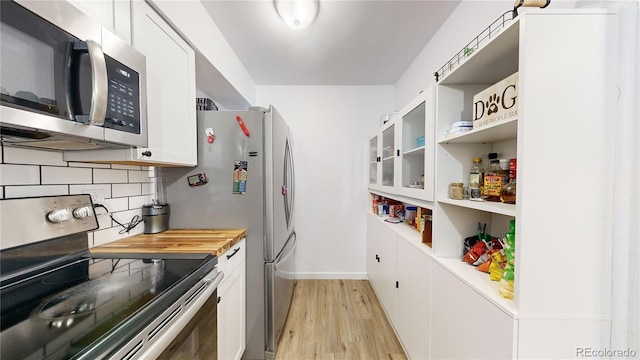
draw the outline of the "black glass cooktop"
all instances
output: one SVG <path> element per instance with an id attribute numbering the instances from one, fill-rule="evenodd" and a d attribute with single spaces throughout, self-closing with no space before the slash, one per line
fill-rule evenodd
<path id="1" fill-rule="evenodd" d="M 127 328 L 133 333 L 145 325 L 177 299 L 215 266 L 217 260 L 214 255 L 201 259 L 166 259 L 162 260 L 120 259 L 102 259 L 80 258 L 41 272 L 36 275 L 22 276 L 12 284 L 3 283 L 0 288 L 0 302 L 2 309 L 0 324 L 0 359 L 71 359 L 86 355 L 95 343 L 116 342 L 125 343 L 128 339 L 119 332 L 116 339 L 108 339 L 113 330 L 128 322 Z"/>

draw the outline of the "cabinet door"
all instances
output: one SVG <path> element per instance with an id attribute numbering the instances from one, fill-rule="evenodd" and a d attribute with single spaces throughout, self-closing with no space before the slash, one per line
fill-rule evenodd
<path id="1" fill-rule="evenodd" d="M 432 268 L 431 327 L 431 358 L 436 359 L 510 359 L 515 357 L 514 344 L 514 337 L 517 336 L 515 321 L 508 315 L 434 261 Z"/>
<path id="2" fill-rule="evenodd" d="M 82 0 L 66 0 L 86 14 L 94 18 L 104 26 L 110 30 L 127 43 L 131 45 L 131 4 L 130 0 L 94 0 L 90 1 Z"/>
<path id="3" fill-rule="evenodd" d="M 197 164 L 196 124 L 196 113 L 195 100 L 196 96 L 195 75 L 195 52 L 147 3 L 136 5 L 134 9 L 133 45 L 146 56 L 147 66 L 147 92 L 148 148 L 137 148 L 137 160 L 150 162 L 193 166 Z"/>
<path id="4" fill-rule="evenodd" d="M 390 193 L 395 193 L 397 180 L 396 179 L 397 159 L 399 155 L 399 151 L 397 147 L 397 117 L 388 122 L 381 130 L 380 136 L 381 146 L 381 168 L 380 189 Z"/>
<path id="5" fill-rule="evenodd" d="M 402 110 L 398 119 L 399 158 L 398 163 L 398 194 L 429 201 L 433 201 L 434 183 L 434 122 L 433 118 L 434 98 L 434 91 L 431 87 L 422 93 Z"/>
<path id="6" fill-rule="evenodd" d="M 369 176 L 368 187 L 372 189 L 378 189 L 379 187 L 381 172 L 380 144 L 379 139 L 380 137 L 378 133 L 370 137 L 368 147 L 369 145 L 369 153 L 368 166 Z"/>
<path id="7" fill-rule="evenodd" d="M 232 273 L 225 278 L 218 289 L 219 300 L 218 309 L 218 359 L 223 360 L 229 360 L 240 359 L 245 349 L 245 270 L 244 263 Z"/>
<path id="8" fill-rule="evenodd" d="M 395 325 L 399 337 L 410 359 L 429 359 L 430 333 L 430 294 L 431 260 L 430 256 L 421 251 L 404 239 L 400 238 L 397 245 L 397 274 L 399 285 L 397 292 L 397 311 Z"/>
<path id="9" fill-rule="evenodd" d="M 371 214 L 368 219 L 367 232 L 368 247 L 367 251 L 369 258 L 367 261 L 369 279 L 380 301 L 388 316 L 392 320 L 395 314 L 396 282 L 396 234 L 382 223 L 376 216 Z"/>
<path id="10" fill-rule="evenodd" d="M 366 236 L 367 240 L 367 272 L 369 280 L 373 288 L 379 293 L 379 268 L 380 264 L 379 257 L 379 248 L 378 241 L 380 233 L 380 222 L 374 214 L 367 214 L 367 232 Z"/>

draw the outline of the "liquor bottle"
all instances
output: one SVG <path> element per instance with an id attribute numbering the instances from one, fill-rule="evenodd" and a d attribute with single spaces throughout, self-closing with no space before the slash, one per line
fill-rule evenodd
<path id="1" fill-rule="evenodd" d="M 500 202 L 500 196 L 503 184 L 506 184 L 506 177 L 509 175 L 499 165 L 499 161 L 497 157 L 497 153 L 490 153 L 488 156 L 490 160 L 490 166 L 485 173 L 484 177 L 483 192 L 483 197 L 488 201 Z"/>
<path id="2" fill-rule="evenodd" d="M 516 204 L 516 166 L 517 162 L 516 158 L 512 158 L 509 162 L 509 183 L 503 186 L 501 192 L 500 199 L 503 203 Z"/>
<path id="3" fill-rule="evenodd" d="M 484 168 L 482 164 L 482 157 L 473 157 L 473 165 L 470 170 L 469 181 L 469 199 L 482 199 L 482 190 L 484 179 Z"/>

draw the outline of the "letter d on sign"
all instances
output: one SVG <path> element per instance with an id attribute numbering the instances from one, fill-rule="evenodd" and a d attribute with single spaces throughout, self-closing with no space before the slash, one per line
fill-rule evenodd
<path id="1" fill-rule="evenodd" d="M 484 112 L 485 106 L 483 101 L 481 99 L 480 101 L 476 101 L 474 104 L 474 120 L 478 120 L 484 116 Z"/>

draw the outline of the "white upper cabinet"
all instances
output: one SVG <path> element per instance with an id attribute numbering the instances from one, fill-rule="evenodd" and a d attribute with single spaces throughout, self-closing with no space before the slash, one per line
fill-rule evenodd
<path id="1" fill-rule="evenodd" d="M 427 201 L 433 201 L 434 183 L 434 138 L 433 134 L 434 128 L 433 112 L 434 106 L 434 97 L 433 86 L 424 91 L 401 111 L 398 119 L 399 127 L 398 131 L 400 142 L 399 146 L 398 175 L 398 181 L 397 190 L 398 194 Z"/>
<path id="2" fill-rule="evenodd" d="M 83 0 L 66 0 L 70 3 L 86 14 L 94 18 L 104 26 L 110 30 L 127 43 L 131 44 L 131 0 L 93 0 L 89 1 Z"/>
<path id="3" fill-rule="evenodd" d="M 427 202 L 433 202 L 434 195 L 434 88 L 430 86 L 427 90 L 423 91 L 410 103 L 394 116 L 369 138 L 369 160 L 368 164 L 369 174 L 368 188 L 382 195 L 399 195 L 403 201 L 417 200 L 423 205 Z"/>
<path id="4" fill-rule="evenodd" d="M 370 174 L 369 183 L 370 188 L 386 192 L 395 193 L 396 189 L 396 175 L 399 150 L 397 147 L 397 130 L 398 118 L 396 116 L 383 125 L 378 131 L 369 138 L 369 148 L 370 152 L 369 167 Z"/>
<path id="5" fill-rule="evenodd" d="M 147 103 L 149 147 L 137 149 L 137 159 L 170 164 L 197 165 L 196 118 L 195 100 L 196 96 L 195 75 L 195 52 L 146 2 L 142 16 L 134 15 L 136 21 L 133 30 L 133 45 L 147 56 Z M 134 7 L 134 12 L 138 11 L 138 7 Z M 151 155 L 144 154 L 151 151 Z"/>

